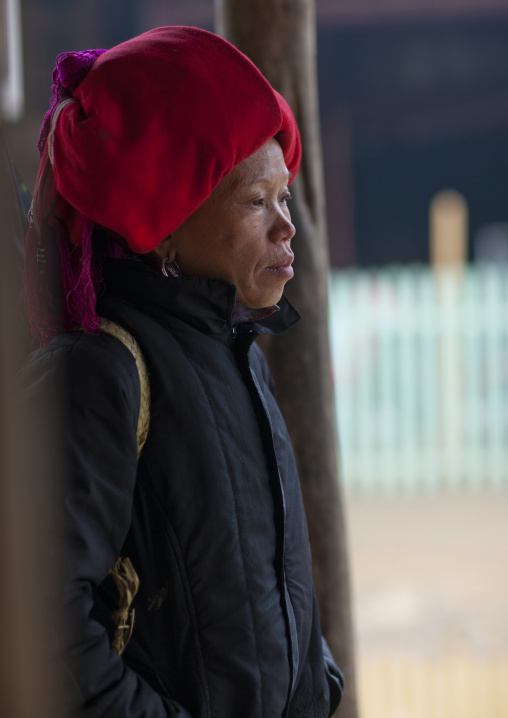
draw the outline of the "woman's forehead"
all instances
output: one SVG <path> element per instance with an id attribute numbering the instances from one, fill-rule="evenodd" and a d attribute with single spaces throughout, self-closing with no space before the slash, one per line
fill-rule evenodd
<path id="1" fill-rule="evenodd" d="M 231 189 L 241 186 L 246 187 L 256 184 L 267 183 L 287 183 L 289 179 L 289 174 L 284 159 L 283 153 L 279 144 L 275 139 L 271 139 L 252 155 L 236 166 L 228 176 L 222 180 L 223 185 Z"/>

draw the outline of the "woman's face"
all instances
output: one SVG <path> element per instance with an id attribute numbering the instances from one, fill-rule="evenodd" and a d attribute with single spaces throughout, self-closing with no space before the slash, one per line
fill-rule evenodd
<path id="1" fill-rule="evenodd" d="M 287 200 L 290 196 L 288 189 L 288 173 L 281 148 L 273 138 L 255 153 L 233 169 L 231 173 L 221 181 L 206 201 L 161 245 L 161 255 L 176 259 L 183 275 L 193 277 L 208 277 L 227 280 L 237 287 L 237 300 L 247 307 L 258 308 L 272 306 L 280 299 L 285 284 L 293 275 L 292 263 L 294 256 L 289 245 L 296 230 L 291 223 Z"/>

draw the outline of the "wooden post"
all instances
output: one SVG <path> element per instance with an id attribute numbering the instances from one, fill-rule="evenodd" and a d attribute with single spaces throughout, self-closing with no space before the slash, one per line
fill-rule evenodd
<path id="1" fill-rule="evenodd" d="M 291 205 L 292 217 L 297 230 L 293 245 L 295 252 L 295 277 L 287 286 L 287 295 L 304 317 L 296 327 L 264 346 L 277 386 L 277 397 L 289 430 L 296 456 L 308 520 L 316 586 L 322 627 L 337 663 L 345 673 L 347 689 L 338 714 L 344 718 L 355 718 L 357 714 L 347 552 L 342 498 L 338 479 L 334 397 L 328 329 L 328 279 L 329 263 L 317 93 L 315 8 L 313 0 L 216 0 L 216 29 L 252 59 L 275 88 L 283 94 L 293 109 L 302 135 L 303 155 L 301 170 L 291 189 L 294 199 Z"/>
<path id="2" fill-rule="evenodd" d="M 464 386 L 463 335 L 457 330 L 460 325 L 458 314 L 463 301 L 463 275 L 467 260 L 468 236 L 468 209 L 464 196 L 453 190 L 444 190 L 435 195 L 430 204 L 429 219 L 430 251 L 434 280 L 439 303 L 439 359 L 440 405 L 439 409 L 440 461 L 443 476 L 458 482 L 461 478 L 460 471 L 464 430 L 464 419 L 466 412 Z"/>
<path id="3" fill-rule="evenodd" d="M 434 270 L 438 272 L 443 269 L 462 269 L 467 261 L 468 227 L 468 210 L 464 197 L 454 190 L 444 190 L 434 196 L 431 202 L 429 214 L 429 238 L 431 261 Z"/>
<path id="4" fill-rule="evenodd" d="M 51 424 L 51 418 L 46 415 L 39 424 L 34 414 L 24 415 L 20 409 L 20 396 L 17 389 L 18 374 L 26 349 L 19 313 L 20 261 L 13 237 L 19 233 L 19 219 L 9 162 L 0 136 L 0 314 L 0 478 L 0 715 L 11 718 L 62 718 L 56 675 L 51 669 L 50 656 L 54 657 L 51 625 L 53 612 L 49 611 L 47 597 L 55 583 L 50 567 L 51 546 L 47 543 L 48 501 L 50 479 L 54 478 L 49 434 L 44 440 L 40 427 Z M 44 455 L 48 460 L 35 463 L 36 458 Z M 48 451 L 42 453 L 40 449 L 43 440 Z"/>

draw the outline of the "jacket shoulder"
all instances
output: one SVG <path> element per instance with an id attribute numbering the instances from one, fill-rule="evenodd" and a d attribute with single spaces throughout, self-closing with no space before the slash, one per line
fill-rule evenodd
<path id="1" fill-rule="evenodd" d="M 120 394 L 137 421 L 140 401 L 140 380 L 134 357 L 121 341 L 110 335 L 104 334 L 92 335 L 82 331 L 76 331 L 58 334 L 48 345 L 31 353 L 26 362 L 21 374 L 22 389 L 30 395 L 42 388 L 46 391 L 64 392 L 71 401 L 77 396 L 84 399 L 102 394 L 108 395 L 113 399 Z"/>
<path id="2" fill-rule="evenodd" d="M 104 364 L 104 369 L 118 371 L 122 374 L 128 374 L 137 373 L 134 358 L 129 350 L 117 339 L 109 334 L 101 333 L 94 335 L 81 331 L 73 331 L 59 334 L 55 337 L 45 346 L 32 352 L 28 357 L 23 370 L 25 372 L 35 371 L 39 368 L 50 367 L 61 369 L 70 365 L 77 366 L 81 364 L 91 367 L 97 368 Z"/>

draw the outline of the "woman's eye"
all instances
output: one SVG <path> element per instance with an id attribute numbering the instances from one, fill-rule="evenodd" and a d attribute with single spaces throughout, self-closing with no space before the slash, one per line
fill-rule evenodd
<path id="1" fill-rule="evenodd" d="M 252 206 L 260 207 L 264 206 L 266 202 L 264 197 L 257 197 L 259 198 L 252 199 L 251 202 Z M 280 196 L 278 201 L 284 204 L 286 203 L 286 201 L 291 199 L 291 192 L 286 191 Z M 269 203 L 273 200 L 270 198 Z"/>

